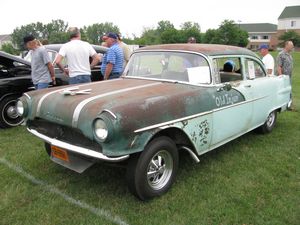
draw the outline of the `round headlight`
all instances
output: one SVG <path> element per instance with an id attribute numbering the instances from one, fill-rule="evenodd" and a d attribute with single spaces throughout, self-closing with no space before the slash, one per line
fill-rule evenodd
<path id="1" fill-rule="evenodd" d="M 108 128 L 105 122 L 101 119 L 97 119 L 94 123 L 94 131 L 97 138 L 101 141 L 105 141 L 108 136 Z"/>
<path id="2" fill-rule="evenodd" d="M 17 113 L 21 116 L 23 116 L 25 111 L 23 102 L 20 100 L 17 102 Z"/>

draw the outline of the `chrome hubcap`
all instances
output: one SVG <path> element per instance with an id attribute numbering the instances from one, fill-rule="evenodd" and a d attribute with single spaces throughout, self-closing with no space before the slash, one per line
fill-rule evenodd
<path id="1" fill-rule="evenodd" d="M 171 155 L 168 151 L 164 150 L 161 150 L 153 156 L 148 166 L 147 173 L 147 177 L 148 183 L 152 189 L 157 190 L 158 190 L 164 187 L 168 182 L 172 174 L 173 168 L 173 160 Z"/>
<path id="2" fill-rule="evenodd" d="M 7 111 L 7 116 L 12 119 L 16 119 L 18 117 L 18 113 L 17 112 L 16 107 L 11 105 L 11 106 L 8 107 L 6 113 Z"/>
<path id="3" fill-rule="evenodd" d="M 273 125 L 275 118 L 275 113 L 273 112 L 271 113 L 270 113 L 267 119 L 267 123 L 266 123 L 268 127 L 271 127 Z"/>

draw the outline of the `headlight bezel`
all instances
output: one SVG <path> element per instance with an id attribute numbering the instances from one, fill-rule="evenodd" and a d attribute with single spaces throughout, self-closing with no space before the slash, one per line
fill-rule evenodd
<path id="1" fill-rule="evenodd" d="M 93 122 L 93 132 L 94 136 L 96 139 L 97 140 L 103 143 L 103 142 L 107 142 L 111 140 L 113 136 L 113 130 L 114 132 L 112 121 L 104 116 L 99 116 L 101 117 L 97 117 Z M 101 129 L 102 126 L 102 131 L 98 129 Z"/>
<path id="2" fill-rule="evenodd" d="M 16 106 L 17 112 L 19 116 L 26 117 L 28 114 L 28 105 L 27 101 L 25 101 L 21 99 L 19 99 L 16 104 Z"/>

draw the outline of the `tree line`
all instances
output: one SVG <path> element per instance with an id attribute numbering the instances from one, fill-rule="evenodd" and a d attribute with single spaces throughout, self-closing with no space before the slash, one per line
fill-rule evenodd
<path id="1" fill-rule="evenodd" d="M 158 22 L 157 26 L 154 28 L 144 28 L 144 29 L 140 37 L 134 36 L 133 38 L 127 37 L 123 37 L 123 41 L 128 44 L 145 45 L 176 43 L 186 43 L 189 37 L 195 37 L 198 43 L 202 43 L 221 44 L 238 46 L 242 47 L 246 47 L 248 43 L 248 33 L 240 28 L 233 20 L 224 20 L 221 24 L 218 29 L 209 29 L 204 33 L 201 32 L 200 25 L 194 22 L 184 22 L 178 30 L 170 21 L 163 20 Z M 28 24 L 14 29 L 11 35 L 13 45 L 9 44 L 4 44 L 1 49 L 12 54 L 16 54 L 20 51 L 24 50 L 23 41 L 23 37 L 29 34 L 33 35 L 43 43 L 47 44 L 66 43 L 69 39 L 67 31 L 68 29 L 68 23 L 59 19 L 46 24 L 39 22 Z M 108 32 L 120 33 L 120 30 L 118 26 L 110 22 L 106 22 L 104 23 L 97 23 L 81 28 L 81 32 L 82 40 L 87 41 L 92 44 L 100 44 L 101 42 L 100 38 Z M 295 31 L 288 31 L 278 38 L 283 42 L 286 40 L 292 40 L 295 46 L 300 46 L 300 37 Z"/>

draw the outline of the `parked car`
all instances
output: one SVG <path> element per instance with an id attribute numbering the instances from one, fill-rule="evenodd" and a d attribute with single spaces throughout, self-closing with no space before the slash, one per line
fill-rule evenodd
<path id="1" fill-rule="evenodd" d="M 199 156 L 220 146 L 256 128 L 263 133 L 270 133 L 275 126 L 277 113 L 286 110 L 290 100 L 291 87 L 288 75 L 268 76 L 260 59 L 252 52 L 246 49 L 231 46 L 200 44 L 171 44 L 167 45 L 150 46 L 136 50 L 131 57 L 122 78 L 74 86 L 56 88 L 26 93 L 18 103 L 18 112 L 24 116 L 28 131 L 45 142 L 45 148 L 52 161 L 80 173 L 99 161 L 127 164 L 127 179 L 129 190 L 138 198 L 145 200 L 161 195 L 169 190 L 175 178 L 178 169 L 179 151 L 187 151 L 195 161 L 199 163 Z M 232 65 L 231 71 L 224 71 L 223 65 L 229 61 Z"/>
<path id="2" fill-rule="evenodd" d="M 35 89 L 31 79 L 31 65 L 30 61 L 21 58 L 4 52 L 0 51 L 0 128 L 5 128 L 17 126 L 23 122 L 23 118 L 17 114 L 16 107 L 16 103 L 19 97 L 21 97 L 23 93 Z M 56 78 L 56 86 L 59 86 L 68 84 L 68 78 L 64 75 L 61 72 L 58 68 L 55 68 Z M 54 45 L 45 45 L 49 55 L 53 62 L 62 44 L 56 44 Z M 100 67 L 98 66 L 92 70 L 92 80 L 95 81 L 100 79 Z M 104 53 L 107 48 L 99 46 L 94 46 L 94 47 L 98 53 Z M 29 59 L 31 57 L 26 57 Z"/>

